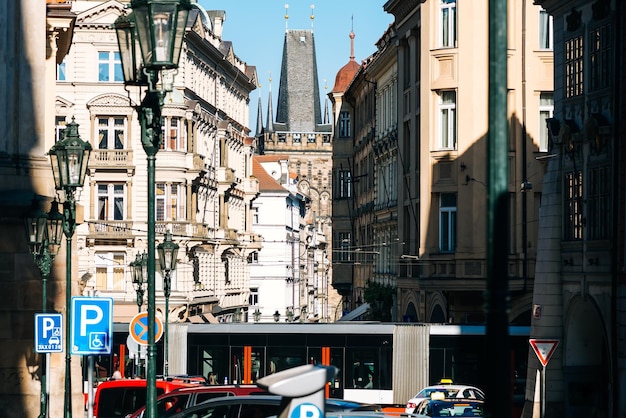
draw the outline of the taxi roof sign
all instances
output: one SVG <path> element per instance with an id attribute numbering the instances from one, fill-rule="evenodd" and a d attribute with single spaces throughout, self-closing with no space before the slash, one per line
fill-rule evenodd
<path id="1" fill-rule="evenodd" d="M 558 340 L 529 339 L 529 342 L 534 351 L 542 365 L 545 367 L 549 361 L 551 357 L 555 351 L 560 341 Z"/>

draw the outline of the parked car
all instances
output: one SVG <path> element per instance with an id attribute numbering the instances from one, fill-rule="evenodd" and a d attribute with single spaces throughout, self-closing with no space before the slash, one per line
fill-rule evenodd
<path id="1" fill-rule="evenodd" d="M 442 392 L 445 398 L 458 398 L 484 400 L 485 398 L 484 392 L 480 389 L 474 386 L 453 384 L 452 380 L 448 379 L 443 379 L 436 385 L 428 386 L 419 391 L 412 399 L 408 400 L 405 409 L 405 413 L 410 414 L 414 413 L 418 404 L 423 400 L 429 400 L 434 392 Z"/>
<path id="2" fill-rule="evenodd" d="M 275 415 L 279 415 L 283 407 L 281 397 L 276 395 L 243 395 L 237 396 L 214 398 L 193 406 L 187 406 L 168 401 L 164 402 L 158 402 L 167 399 L 173 400 L 171 396 L 161 397 L 157 402 L 157 417 L 162 418 L 190 418 L 208 416 L 215 418 L 264 418 Z M 347 412 L 368 414 L 374 412 L 381 411 L 381 407 L 377 405 L 346 401 L 339 399 L 326 399 L 326 413 L 333 414 Z M 172 395 L 177 395 L 173 391 Z"/>
<path id="3" fill-rule="evenodd" d="M 451 399 L 447 399 L 440 397 L 434 397 L 431 399 L 425 399 L 418 403 L 414 417 L 419 418 L 459 417 L 482 417 L 484 414 L 484 401 L 475 399 L 461 399 L 455 398 Z"/>
<path id="4" fill-rule="evenodd" d="M 95 418 L 114 418 L 125 417 L 145 405 L 146 401 L 146 388 L 147 384 L 145 379 L 122 379 L 101 382 L 95 390 L 93 411 Z M 178 377 L 164 380 L 160 379 L 156 380 L 156 392 L 157 396 L 170 392 L 176 389 L 201 385 L 197 380 Z"/>
<path id="5" fill-rule="evenodd" d="M 164 417 L 169 416 L 168 411 L 182 410 L 214 398 L 232 396 L 236 396 L 258 394 L 267 394 L 256 385 L 205 385 L 207 386 L 189 387 L 178 389 L 162 395 L 157 398 L 157 417 Z M 143 417 L 145 410 L 145 405 L 127 417 L 130 418 L 139 418 Z"/>

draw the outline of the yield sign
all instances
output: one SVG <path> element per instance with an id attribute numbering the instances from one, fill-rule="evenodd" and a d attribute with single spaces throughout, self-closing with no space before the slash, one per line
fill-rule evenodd
<path id="1" fill-rule="evenodd" d="M 559 344 L 559 340 L 547 340 L 533 339 L 529 339 L 529 342 L 542 365 L 545 367 Z"/>

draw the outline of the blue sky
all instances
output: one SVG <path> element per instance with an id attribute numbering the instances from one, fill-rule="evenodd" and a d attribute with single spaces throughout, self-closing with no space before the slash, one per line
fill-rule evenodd
<path id="1" fill-rule="evenodd" d="M 311 29 L 311 5 L 314 5 L 313 13 L 315 17 L 313 23 L 320 90 L 322 94 L 322 113 L 324 109 L 324 79 L 329 92 L 333 87 L 337 71 L 350 60 L 350 43 L 349 34 L 352 27 L 355 33 L 355 59 L 359 63 L 376 51 L 375 43 L 393 21 L 393 16 L 382 10 L 386 0 L 279 0 L 198 0 L 206 10 L 226 10 L 226 16 L 222 38 L 232 42 L 235 54 L 248 64 L 255 66 L 262 86 L 251 94 L 250 107 L 250 127 L 252 135 L 256 132 L 257 105 L 260 92 L 262 101 L 263 121 L 265 125 L 266 117 L 270 74 L 272 79 L 271 86 L 275 113 L 280 76 L 280 70 L 285 29 L 285 4 L 289 4 L 287 25 L 291 29 Z"/>

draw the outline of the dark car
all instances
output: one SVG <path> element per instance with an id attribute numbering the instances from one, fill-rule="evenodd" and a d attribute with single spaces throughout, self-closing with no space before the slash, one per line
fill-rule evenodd
<path id="1" fill-rule="evenodd" d="M 251 395 L 247 396 L 240 396 L 216 398 L 178 412 L 174 406 L 167 410 L 166 415 L 160 415 L 161 410 L 157 413 L 159 417 L 184 418 L 199 418 L 203 417 L 220 418 L 266 418 L 272 416 L 279 415 L 284 408 L 281 397 L 276 395 Z M 326 413 L 351 412 L 371 412 L 382 411 L 378 405 L 364 404 L 356 402 L 344 401 L 339 399 L 326 399 Z"/>
<path id="2" fill-rule="evenodd" d="M 179 410 L 183 410 L 214 398 L 222 397 L 246 395 L 263 394 L 267 393 L 255 385 L 208 385 L 204 386 L 192 387 L 178 389 L 162 395 L 157 398 L 157 417 L 167 417 Z M 145 410 L 144 406 L 127 417 L 130 418 L 139 418 L 143 417 Z"/>

